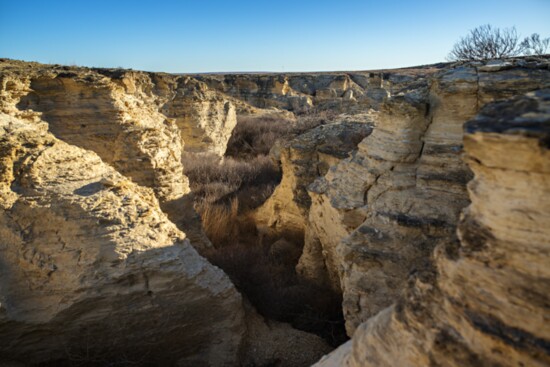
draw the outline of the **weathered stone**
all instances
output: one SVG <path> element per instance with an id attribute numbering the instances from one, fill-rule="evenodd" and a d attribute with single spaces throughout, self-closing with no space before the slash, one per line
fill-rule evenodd
<path id="1" fill-rule="evenodd" d="M 307 190 L 307 186 L 320 176 L 324 175 L 328 169 L 339 161 L 347 157 L 349 152 L 356 148 L 358 143 L 371 132 L 372 128 L 368 123 L 358 122 L 339 122 L 319 126 L 287 142 L 283 142 L 277 148 L 283 174 L 283 178 L 273 194 L 255 213 L 256 224 L 260 227 L 264 227 L 263 231 L 275 235 L 292 234 L 302 236 L 305 230 L 308 212 L 311 203 Z"/>
<path id="2" fill-rule="evenodd" d="M 430 254 L 438 240 L 453 240 L 460 210 L 469 204 L 465 185 L 472 175 L 461 159 L 464 122 L 473 117 L 481 105 L 504 96 L 550 85 L 550 71 L 543 70 L 510 69 L 481 76 L 474 67 L 463 66 L 433 74 L 429 84 L 419 85 L 413 81 L 410 88 L 384 102 L 374 120 L 375 127 L 371 135 L 362 141 L 357 152 L 333 166 L 326 175 L 310 186 L 311 205 L 304 252 L 298 268 L 305 278 L 322 283 L 329 281 L 333 288 L 343 293 L 343 306 L 348 332 L 350 336 L 359 324 L 393 303 L 404 288 L 409 274 L 429 265 Z"/>
<path id="3" fill-rule="evenodd" d="M 97 154 L 60 141 L 47 131 L 47 123 L 29 123 L 1 113 L 0 118 L 0 207 L 0 342 L 0 359 L 36 363 L 46 361 L 81 361 L 87 363 L 106 361 L 136 362 L 142 360 L 165 364 L 204 365 L 236 365 L 245 327 L 241 297 L 225 274 L 198 255 L 185 237 L 159 208 L 159 203 L 151 189 L 138 186 L 103 162 Z"/>
<path id="4" fill-rule="evenodd" d="M 464 142 L 467 163 L 474 172 L 474 179 L 467 185 L 472 203 L 463 213 L 458 229 L 459 242 L 445 241 L 435 248 L 435 267 L 429 267 L 411 276 L 404 297 L 393 306 L 385 309 L 360 326 L 355 333 L 352 341 L 319 362 L 316 366 L 419 366 L 423 365 L 446 366 L 550 366 L 549 346 L 550 332 L 545 326 L 550 296 L 550 275 L 548 266 L 550 250 L 550 173 L 550 89 L 486 106 L 476 118 L 466 124 Z"/>
<path id="5" fill-rule="evenodd" d="M 410 85 L 411 80 L 419 81 L 446 65 L 395 70 L 390 72 L 380 71 L 375 72 L 325 73 L 256 74 L 234 74 L 222 75 L 218 74 L 198 75 L 194 77 L 204 82 L 214 89 L 259 108 L 274 108 L 290 110 L 296 113 L 302 113 L 317 109 L 329 109 L 345 113 L 360 113 L 371 107 L 375 107 L 387 97 L 400 92 L 404 85 Z"/>

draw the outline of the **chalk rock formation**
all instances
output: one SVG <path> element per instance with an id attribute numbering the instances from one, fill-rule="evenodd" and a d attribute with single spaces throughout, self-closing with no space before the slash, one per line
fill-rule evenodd
<path id="1" fill-rule="evenodd" d="M 188 152 L 211 153 L 221 156 L 225 153 L 228 141 L 237 122 L 235 103 L 218 91 L 209 89 L 207 85 L 190 77 L 167 77 L 161 74 L 156 74 L 152 76 L 159 93 L 165 100 L 161 107 L 163 114 L 175 121 L 181 133 L 182 143 Z"/>
<path id="2" fill-rule="evenodd" d="M 442 68 L 445 64 L 435 66 L 404 69 L 394 71 L 322 73 L 257 74 L 197 75 L 196 78 L 208 84 L 210 88 L 215 89 L 260 108 L 276 108 L 301 113 L 315 109 L 329 109 L 346 113 L 363 111 L 369 107 L 375 107 L 387 97 L 399 92 L 405 86 L 410 85 L 412 81 L 418 81 Z"/>
<path id="3" fill-rule="evenodd" d="M 358 143 L 371 132 L 372 126 L 365 122 L 338 122 L 319 126 L 303 134 L 288 142 L 283 142 L 278 149 L 283 176 L 282 180 L 270 198 L 255 213 L 256 223 L 266 231 L 273 234 L 297 234 L 303 236 L 311 201 L 307 192 L 307 186 L 320 176 L 325 175 L 329 168 L 348 156 L 349 152 L 356 148 Z"/>
<path id="4" fill-rule="evenodd" d="M 145 359 L 156 363 L 192 365 L 233 365 L 237 363 L 238 354 L 245 328 L 241 297 L 225 274 L 198 255 L 184 235 L 160 210 L 158 201 L 151 189 L 138 186 L 104 163 L 97 154 L 60 141 L 47 131 L 48 124 L 38 122 L 30 123 L 2 114 L 0 118 L 0 206 L 0 305 L 0 360 L 17 360 L 32 363 L 55 360 L 96 362 L 128 359 L 129 363 Z"/>
<path id="5" fill-rule="evenodd" d="M 435 268 L 422 271 L 411 278 L 404 298 L 395 305 L 386 309 L 358 328 L 351 342 L 320 362 L 317 366 L 419 366 L 423 365 L 452 366 L 550 366 L 548 350 L 550 335 L 546 320 L 550 298 L 550 273 L 547 265 L 550 260 L 550 144 L 550 89 L 492 104 L 483 109 L 480 115 L 466 124 L 464 142 L 467 163 L 474 173 L 474 179 L 467 185 L 472 203 L 463 213 L 458 230 L 459 242 L 444 242 L 435 249 Z"/>
<path id="6" fill-rule="evenodd" d="M 362 141 L 354 154 L 331 168 L 327 174 L 310 186 L 311 204 L 304 253 L 297 268 L 305 277 L 326 284 L 343 293 L 343 306 L 347 329 L 350 336 L 359 324 L 393 303 L 406 284 L 407 275 L 429 265 L 429 258 L 435 244 L 442 239 L 453 240 L 460 210 L 469 204 L 465 185 L 472 175 L 461 159 L 463 123 L 474 116 L 481 105 L 492 100 L 550 85 L 550 72 L 547 68 L 533 69 L 516 68 L 485 74 L 468 65 L 436 73 L 427 83 L 412 82 L 410 87 L 381 104 L 372 134 Z"/>
<path id="7" fill-rule="evenodd" d="M 123 70 L 72 68 L 2 60 L 0 64 L 0 107 L 4 113 L 18 116 L 40 111 L 42 119 L 50 124 L 50 131 L 57 137 L 69 143 L 96 152 L 104 162 L 111 164 L 121 173 L 141 185 L 151 187 L 162 202 L 176 199 L 189 192 L 188 182 L 183 173 L 181 155 L 184 145 L 189 151 L 223 154 L 232 131 L 236 123 L 236 114 L 234 104 L 217 91 L 209 90 L 205 84 L 188 77 L 168 74 L 138 72 Z"/>

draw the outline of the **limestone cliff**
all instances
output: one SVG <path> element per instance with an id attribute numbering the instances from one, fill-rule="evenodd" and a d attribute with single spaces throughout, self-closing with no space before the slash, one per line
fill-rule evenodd
<path id="1" fill-rule="evenodd" d="M 489 105 L 474 119 L 466 124 L 464 142 L 466 160 L 475 177 L 468 185 L 471 204 L 462 214 L 458 228 L 459 241 L 444 241 L 434 250 L 435 264 L 411 276 L 404 297 L 395 305 L 384 310 L 359 327 L 351 341 L 316 365 L 325 366 L 550 366 L 548 348 L 550 337 L 547 317 L 550 283 L 549 263 L 550 235 L 548 224 L 550 220 L 550 89 L 510 100 Z"/>
<path id="2" fill-rule="evenodd" d="M 374 118 L 374 131 L 359 144 L 357 151 L 331 168 L 328 173 L 310 186 L 311 204 L 304 251 L 298 269 L 307 278 L 324 283 L 329 282 L 335 290 L 341 290 L 344 300 L 343 306 L 347 329 L 350 336 L 359 324 L 393 303 L 404 288 L 408 275 L 429 265 L 430 254 L 438 240 L 453 240 L 460 211 L 468 204 L 466 184 L 471 178 L 470 171 L 461 160 L 462 148 L 462 125 L 475 114 L 484 103 L 518 93 L 550 86 L 550 72 L 544 63 L 533 69 L 517 66 L 495 72 L 484 72 L 471 65 L 456 66 L 434 74 L 424 81 L 414 81 L 400 93 L 393 96 L 381 104 Z"/>
<path id="3" fill-rule="evenodd" d="M 320 176 L 325 175 L 328 169 L 342 159 L 346 158 L 349 152 L 356 148 L 358 143 L 371 132 L 371 125 L 364 121 L 347 122 L 343 121 L 317 127 L 287 142 L 283 142 L 277 147 L 278 155 L 283 172 L 283 178 L 270 198 L 255 213 L 256 223 L 264 232 L 279 236 L 286 235 L 303 237 L 311 201 L 307 192 L 307 186 Z"/>
<path id="4" fill-rule="evenodd" d="M 330 349 L 323 340 L 280 323 L 265 321 L 249 307 L 244 307 L 241 297 L 227 276 L 200 256 L 191 245 L 200 249 L 210 245 L 193 210 L 181 155 L 184 145 L 192 152 L 209 152 L 222 155 L 236 120 L 236 105 L 244 104 L 209 88 L 205 84 L 185 76 L 117 70 L 79 68 L 1 60 L 0 72 L 0 362 L 89 364 L 152 364 L 194 366 L 230 366 L 245 363 L 256 365 L 278 364 L 290 367 L 311 364 Z M 286 353 L 290 347 L 298 348 L 295 354 Z M 250 106 L 251 113 L 265 112 Z"/>
<path id="5" fill-rule="evenodd" d="M 183 174 L 181 155 L 184 146 L 192 152 L 212 152 L 222 156 L 225 151 L 227 142 L 236 123 L 235 107 L 231 101 L 218 92 L 209 90 L 205 84 L 188 77 L 158 73 L 149 73 L 124 70 L 94 69 L 55 66 L 4 60 L 0 64 L 0 106 L 3 112 L 18 116 L 40 112 L 41 118 L 50 125 L 51 132 L 57 137 L 72 144 L 94 151 L 105 161 L 139 184 L 153 188 L 162 201 L 174 200 L 189 192 L 187 179 Z"/>
<path id="6" fill-rule="evenodd" d="M 225 365 L 237 363 L 239 350 L 245 329 L 241 297 L 225 274 L 198 255 L 185 237 L 159 208 L 159 203 L 151 189 L 138 186 L 103 162 L 97 154 L 58 140 L 48 130 L 48 124 L 41 122 L 29 123 L 1 113 L 0 118 L 0 206 L 0 341 L 0 361 L 13 360 L 29 363 L 60 360 L 100 364 L 107 361 L 136 362 L 143 360 L 166 364 Z"/>
<path id="7" fill-rule="evenodd" d="M 210 243 L 201 230 L 198 216 L 193 211 L 191 199 L 184 196 L 189 194 L 189 185 L 182 161 L 183 149 L 195 152 L 208 152 L 223 155 L 232 131 L 236 123 L 236 113 L 234 104 L 220 93 L 208 89 L 205 84 L 188 77 L 158 73 L 135 72 L 130 70 L 92 69 L 0 60 L 0 110 L 11 115 L 44 120 L 48 123 L 50 131 L 58 138 L 69 143 L 96 152 L 103 161 L 113 166 L 116 170 L 136 183 L 153 189 L 171 220 L 187 233 L 197 248 L 209 247 Z"/>
<path id="8" fill-rule="evenodd" d="M 390 71 L 296 74 L 242 74 L 187 76 L 108 69 L 93 69 L 0 60 L 0 361 L 49 362 L 135 362 L 189 365 L 269 365 L 296 366 L 310 363 L 328 348 L 319 338 L 261 318 L 247 306 L 226 276 L 194 251 L 209 246 L 192 209 L 182 152 L 223 154 L 238 114 L 277 114 L 289 119 L 296 113 L 325 109 L 346 113 L 333 124 L 323 125 L 280 145 L 279 156 L 284 176 L 274 194 L 255 214 L 261 229 L 282 237 L 292 232 L 305 236 L 305 246 L 297 269 L 301 276 L 342 293 L 347 332 L 355 337 L 320 365 L 379 366 L 550 365 L 545 314 L 549 305 L 547 279 L 549 184 L 549 94 L 540 92 L 488 107 L 462 131 L 464 123 L 475 116 L 485 104 L 550 86 L 549 61 L 545 59 L 516 59 L 501 64 L 446 64 Z"/>
<path id="9" fill-rule="evenodd" d="M 432 66 L 394 70 L 387 70 L 360 72 L 319 73 L 257 74 L 218 74 L 196 75 L 196 78 L 206 83 L 210 87 L 260 108 L 276 108 L 291 111 L 297 113 L 303 113 L 316 109 L 329 109 L 347 113 L 364 111 L 368 107 L 375 107 L 387 97 L 400 92 L 403 86 L 409 85 L 413 81 L 418 81 L 442 68 L 446 67 L 445 63 Z"/>

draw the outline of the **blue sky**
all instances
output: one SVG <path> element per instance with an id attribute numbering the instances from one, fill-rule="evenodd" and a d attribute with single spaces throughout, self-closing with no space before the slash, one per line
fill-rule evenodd
<path id="1" fill-rule="evenodd" d="M 523 37 L 534 32 L 550 38 L 550 0 L 401 0 L 279 1 L 153 0 L 80 0 L 64 1 L 0 0 L 0 57 L 52 63 L 105 67 L 122 67 L 153 71 L 182 72 L 361 70 L 418 65 L 443 61 L 456 40 L 476 26 L 488 23 L 500 27 L 515 26 Z"/>

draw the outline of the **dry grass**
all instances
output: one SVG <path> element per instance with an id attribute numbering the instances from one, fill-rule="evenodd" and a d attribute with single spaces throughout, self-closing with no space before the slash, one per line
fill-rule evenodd
<path id="1" fill-rule="evenodd" d="M 334 118 L 334 114 L 328 111 L 324 111 L 318 113 L 299 116 L 296 121 L 292 121 L 270 116 L 240 116 L 236 127 L 228 144 L 226 156 L 246 158 L 247 157 L 255 157 L 259 155 L 267 155 L 277 140 L 284 139 L 289 139 L 310 129 L 319 125 L 327 123 Z"/>
<path id="2" fill-rule="evenodd" d="M 341 309 L 341 297 L 326 289 L 317 287 L 300 280 L 295 271 L 303 244 L 303 238 L 291 238 L 291 234 L 287 235 L 289 241 L 273 245 L 274 239 L 264 238 L 258 235 L 250 212 L 265 202 L 281 179 L 280 169 L 267 154 L 278 139 L 289 139 L 301 132 L 328 121 L 330 116 L 326 114 L 302 116 L 295 122 L 264 117 L 258 118 L 240 118 L 229 145 L 226 157 L 222 159 L 212 155 L 184 155 L 185 172 L 190 180 L 191 189 L 195 194 L 195 207 L 201 218 L 205 232 L 215 247 L 202 253 L 211 262 L 224 270 L 230 277 L 239 290 L 247 297 L 261 314 L 269 318 L 290 323 L 296 328 L 318 334 L 335 346 L 346 340 Z"/>
<path id="3" fill-rule="evenodd" d="M 239 228 L 237 224 L 238 216 L 238 199 L 234 198 L 228 208 L 226 205 L 218 205 L 204 201 L 199 204 L 198 210 L 201 216 L 203 227 L 205 232 L 212 243 L 219 247 L 225 244 L 229 240 L 237 238 L 239 232 Z"/>
<path id="4" fill-rule="evenodd" d="M 250 159 L 244 160 L 228 157 L 222 159 L 213 155 L 186 155 L 184 158 L 186 173 L 190 180 L 191 189 L 195 195 L 195 208 L 201 217 L 205 232 L 213 244 L 218 248 L 226 245 L 245 232 L 255 232 L 255 226 L 250 222 L 248 213 L 263 203 L 269 197 L 280 180 L 281 176 L 280 170 L 269 157 L 262 155 Z"/>

